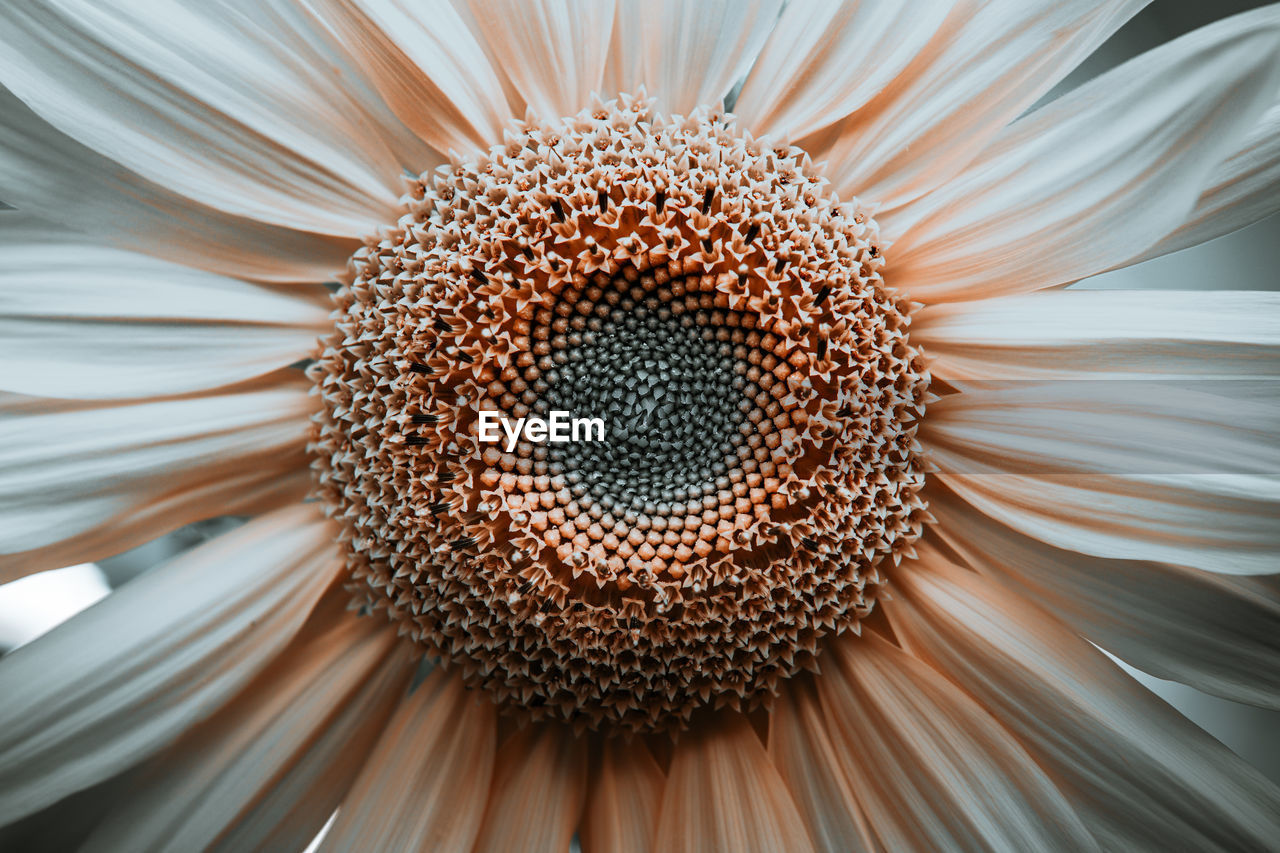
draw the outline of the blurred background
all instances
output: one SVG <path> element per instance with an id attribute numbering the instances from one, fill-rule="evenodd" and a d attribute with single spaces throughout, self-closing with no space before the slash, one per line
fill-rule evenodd
<path id="1" fill-rule="evenodd" d="M 168 558 L 240 524 L 244 519 L 220 518 L 191 525 L 131 551 L 97 562 L 46 572 L 0 586 L 0 655 L 39 635 Z M 1107 289 L 1164 288 L 1212 290 L 1262 289 L 1280 291 L 1280 215 L 1218 240 L 1139 265 L 1082 281 L 1074 287 Z M 1280 783 L 1280 714 L 1221 700 L 1185 686 L 1157 679 L 1125 666 L 1136 678 L 1276 781 Z M 1156 0 L 1044 99 L 1051 99 L 1128 58 L 1214 20 L 1266 4 L 1241 0 Z"/>

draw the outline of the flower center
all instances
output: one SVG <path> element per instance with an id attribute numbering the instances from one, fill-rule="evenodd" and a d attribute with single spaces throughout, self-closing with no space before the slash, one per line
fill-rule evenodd
<path id="1" fill-rule="evenodd" d="M 655 115 L 649 102 L 625 97 L 553 124 L 530 124 L 482 157 L 421 176 L 398 223 L 352 258 L 350 283 L 337 292 L 338 323 L 311 372 L 324 401 L 312 445 L 318 494 L 343 529 L 353 589 L 410 636 L 508 708 L 591 726 L 678 727 L 703 703 L 751 708 L 813 659 L 822 636 L 852 627 L 872 609 L 885 558 L 895 562 L 919 535 L 926 516 L 914 440 L 929 377 L 907 338 L 909 303 L 883 284 L 874 222 L 855 205 L 838 203 L 797 148 L 773 149 L 736 131 L 728 117 L 707 111 L 670 119 Z M 581 422 L 577 440 L 553 441 L 521 423 L 556 422 L 557 412 Z M 505 424 L 496 442 L 487 434 L 494 419 Z"/>

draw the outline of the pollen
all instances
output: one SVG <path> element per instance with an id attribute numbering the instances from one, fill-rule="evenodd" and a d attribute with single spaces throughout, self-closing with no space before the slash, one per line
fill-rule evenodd
<path id="1" fill-rule="evenodd" d="M 557 122 L 528 120 L 483 156 L 440 168 L 413 181 L 403 216 L 356 253 L 336 300 L 336 326 L 309 372 L 323 402 L 311 443 L 317 496 L 341 526 L 350 582 L 361 604 L 385 614 L 404 634 L 516 715 L 637 731 L 680 728 L 700 706 L 751 708 L 767 703 L 780 681 L 815 663 L 824 636 L 852 629 L 871 611 L 888 572 L 912 547 L 927 518 L 916 435 L 930 381 L 923 359 L 908 341 L 911 303 L 885 282 L 875 220 L 854 201 L 840 203 L 802 151 L 753 138 L 717 110 L 663 117 L 644 97 L 621 97 Z M 480 440 L 481 411 L 509 419 L 544 418 L 557 411 L 605 422 L 602 441 L 492 443 Z"/>

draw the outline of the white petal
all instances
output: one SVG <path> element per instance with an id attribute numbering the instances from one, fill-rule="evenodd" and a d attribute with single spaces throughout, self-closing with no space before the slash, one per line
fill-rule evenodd
<path id="1" fill-rule="evenodd" d="M 699 106 L 716 107 L 751 67 L 778 18 L 782 3 L 776 0 L 619 0 L 604 81 L 605 94 L 634 93 L 642 86 L 657 99 L 660 111 L 686 115 Z"/>
<path id="2" fill-rule="evenodd" d="M 232 702 L 145 765 L 133 780 L 127 800 L 113 810 L 81 849 L 85 851 L 302 849 L 310 837 L 285 838 L 301 846 L 263 846 L 277 820 L 289 828 L 309 828 L 313 838 L 337 805 L 381 729 L 403 695 L 414 669 L 411 646 L 398 638 L 393 627 L 380 617 L 363 617 L 345 608 L 348 595 L 341 589 L 320 605 L 291 645 Z M 310 784 L 322 772 L 341 772 L 345 779 L 319 789 Z M 298 802 L 298 795 L 309 790 L 317 797 L 313 802 Z M 310 820 L 298 821 L 300 807 Z"/>
<path id="3" fill-rule="evenodd" d="M 320 303 L 292 297 L 261 287 L 113 248 L 86 245 L 55 226 L 38 225 L 16 212 L 0 214 L 0 390 L 31 395 L 88 399 L 166 396 L 227 385 L 275 370 L 310 355 L 327 323 L 327 311 Z"/>
<path id="4" fill-rule="evenodd" d="M 964 385 L 964 392 L 948 395 L 931 404 L 918 436 L 933 461 L 951 475 L 1003 473 L 1040 475 L 1061 474 L 1280 474 L 1280 388 L 1257 388 L 1255 383 L 1191 383 L 1053 381 L 1012 383 L 1002 387 Z M 1205 393 L 1216 385 L 1219 393 Z"/>
<path id="5" fill-rule="evenodd" d="M 665 776 L 643 741 L 637 738 L 628 743 L 616 736 L 606 740 L 600 748 L 599 765 L 593 774 L 588 789 L 588 798 L 579 832 L 583 853 L 623 853 L 652 850 L 665 784 Z"/>
<path id="6" fill-rule="evenodd" d="M 1280 378 L 1280 294 L 1248 291 L 1106 291 L 1062 290 L 966 302 L 952 302 L 926 306 L 913 316 L 910 339 L 931 357 L 930 373 L 945 380 L 1217 378 Z"/>
<path id="7" fill-rule="evenodd" d="M 1212 172 L 1193 210 L 1176 230 L 1131 263 L 1170 253 L 1222 236 L 1266 218 L 1280 210 L 1280 104 L 1267 111 L 1227 159 Z"/>
<path id="8" fill-rule="evenodd" d="M 932 559 L 906 565 L 895 582 L 900 598 L 887 607 L 894 629 L 909 647 L 997 714 L 1054 776 L 1105 848 L 1116 850 L 1267 850 L 1280 835 L 1280 791 L 1252 768 L 1123 673 L 1106 658 L 1044 612 L 974 574 Z"/>
<path id="9" fill-rule="evenodd" d="M 159 14 L 145 4 L 123 4 L 107 9 L 86 0 L 58 0 L 0 9 L 0 81 L 54 127 L 146 179 L 216 209 L 268 223 L 321 233 L 360 238 L 394 219 L 403 165 L 380 141 L 379 128 L 369 127 L 359 99 L 346 89 L 332 58 L 314 51 L 265 4 L 244 4 L 237 10 L 175 2 Z"/>
<path id="10" fill-rule="evenodd" d="M 744 853 L 771 853 L 783 850 L 793 853 L 815 850 L 799 810 L 750 723 L 738 712 L 720 711 L 698 731 L 686 732 L 676 744 L 663 800 L 654 849 L 670 853 L 728 850 Z"/>
<path id="11" fill-rule="evenodd" d="M 911 0 L 904 2 L 789 3 L 783 11 L 738 96 L 734 111 L 741 124 L 756 134 L 773 134 L 796 139 L 833 123 L 858 110 L 890 84 L 915 59 L 937 31 L 953 5 L 953 0 Z"/>
<path id="12" fill-rule="evenodd" d="M 7 521 L 0 535 L 0 576 L 11 579 L 33 571 L 92 560 L 120 552 L 184 524 L 217 515 L 256 512 L 302 498 L 306 490 L 305 442 L 314 401 L 308 397 L 306 382 L 274 376 L 253 386 L 201 397 L 101 404 L 0 395 L 0 513 Z"/>
<path id="13" fill-rule="evenodd" d="M 334 531 L 314 507 L 299 506 L 263 517 L 195 549 L 138 578 L 71 620 L 0 660 L 0 692 L 7 698 L 0 706 L 0 825 L 116 774 L 164 746 L 231 697 L 284 648 L 342 565 L 333 547 Z"/>
<path id="14" fill-rule="evenodd" d="M 403 123 L 437 151 L 447 154 L 452 148 L 466 155 L 502 142 L 502 127 L 513 116 L 489 58 L 463 18 L 446 0 L 411 3 L 400 0 L 317 0 L 314 7 L 373 81 L 379 93 Z"/>
<path id="15" fill-rule="evenodd" d="M 400 707 L 387 725 L 319 849 L 323 851 L 372 850 L 470 850 L 478 834 L 494 766 L 496 733 L 495 708 L 487 698 L 464 688 L 460 675 L 436 669 Z"/>
<path id="16" fill-rule="evenodd" d="M 993 577 L 1062 619 L 1084 636 L 1141 669 L 1229 699 L 1280 710 L 1280 577 L 1232 577 L 1165 563 L 1104 559 L 1056 548 L 1023 535 L 987 517 L 950 494 L 933 493 L 929 508 L 939 521 L 933 530 L 958 556 L 976 570 Z"/>
<path id="17" fill-rule="evenodd" d="M 614 4 L 595 0 L 472 0 L 470 6 L 478 31 L 484 35 L 492 53 L 523 99 L 541 118 L 549 120 L 574 114 L 591 105 L 591 94 L 599 91 L 614 20 Z"/>
<path id="18" fill-rule="evenodd" d="M 342 271 L 359 242 L 273 226 L 215 210 L 145 179 L 60 133 L 0 86 L 0 200 L 25 213 L 92 236 L 104 242 L 222 274 L 273 281 L 326 281 Z"/>
<path id="19" fill-rule="evenodd" d="M 1002 128 L 1033 104 L 1143 6 L 1148 0 L 995 0 L 991 2 L 958 1 L 934 37 L 875 100 L 837 124 L 800 143 L 818 160 L 828 159 L 826 172 L 843 198 L 853 196 L 885 208 L 897 207 L 942 185 L 984 149 Z M 896 32 L 886 37 L 892 45 L 905 38 Z"/>
<path id="20" fill-rule="evenodd" d="M 923 302 L 934 302 L 1027 291 L 1070 282 L 1111 268 L 1161 238 L 1185 219 L 1214 167 L 1229 154 L 1269 105 L 1280 80 L 1280 10 L 1270 7 L 1217 22 L 1140 56 L 1021 119 L 1002 132 L 967 169 L 942 188 L 879 222 L 891 243 L 892 282 Z"/>
<path id="21" fill-rule="evenodd" d="M 494 777 L 479 836 L 472 853 L 506 853 L 513 850 L 564 850 L 568 848 L 578 822 L 586 793 L 586 743 L 566 727 L 554 724 L 531 725 L 513 734 L 499 746 Z"/>
<path id="22" fill-rule="evenodd" d="M 771 711 L 768 745 L 769 755 L 794 799 L 818 851 L 822 853 L 860 853 L 877 849 L 877 844 L 860 805 L 858 794 L 843 770 L 829 732 L 820 700 L 811 682 L 806 677 L 795 677 L 785 684 Z"/>
<path id="23" fill-rule="evenodd" d="M 869 631 L 862 638 L 847 634 L 831 643 L 820 661 L 823 671 L 815 679 L 827 717 L 834 758 L 844 771 L 883 850 L 1094 850 L 1094 842 L 1058 789 L 1015 740 L 984 709 L 932 669 Z"/>

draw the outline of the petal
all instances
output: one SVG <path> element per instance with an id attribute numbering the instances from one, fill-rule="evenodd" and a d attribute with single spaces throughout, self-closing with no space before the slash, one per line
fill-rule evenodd
<path id="1" fill-rule="evenodd" d="M 8 522 L 0 537 L 0 576 L 9 579 L 33 571 L 93 560 L 121 552 L 184 524 L 219 515 L 256 512 L 302 498 L 306 490 L 305 443 L 313 404 L 305 382 L 276 375 L 244 387 L 208 396 L 106 404 L 58 401 L 0 395 L 0 512 Z"/>
<path id="2" fill-rule="evenodd" d="M 400 0 L 315 0 L 315 11 L 336 33 L 356 64 L 363 68 L 394 113 L 426 143 L 442 154 L 455 150 L 464 154 L 479 152 L 502 141 L 502 127 L 513 116 L 491 61 L 461 15 L 445 0 L 409 4 Z"/>
<path id="3" fill-rule="evenodd" d="M 1145 671 L 1225 698 L 1280 710 L 1280 579 L 1273 577 L 1239 577 L 1215 574 L 1167 563 L 1097 558 L 1043 544 L 988 518 L 952 495 L 935 493 L 929 509 L 937 517 L 936 534 L 961 559 L 978 572 L 989 575 L 1061 619 L 1085 637 Z"/>
<path id="4" fill-rule="evenodd" d="M 479 32 L 483 34 L 499 64 L 523 99 L 538 115 L 547 120 L 572 115 L 591 105 L 592 94 L 599 91 L 614 20 L 614 4 L 595 0 L 471 0 L 470 9 Z"/>
<path id="5" fill-rule="evenodd" d="M 0 366 L 0 390 L 30 395 L 87 399 L 167 396 L 217 387 L 256 377 L 307 357 L 327 324 L 327 312 L 319 303 L 289 296 L 261 287 L 113 248 L 89 245 L 54 226 L 42 225 L 16 212 L 0 212 Z"/>
<path id="6" fill-rule="evenodd" d="M 1273 105 L 1262 117 L 1231 153 L 1210 175 L 1194 208 L 1178 228 L 1131 263 L 1177 251 L 1227 234 L 1261 220 L 1280 210 L 1280 105 Z"/>
<path id="7" fill-rule="evenodd" d="M 299 230 L 359 238 L 394 219 L 403 165 L 380 141 L 381 137 L 332 60 L 298 38 L 296 26 L 280 20 L 268 4 L 243 4 L 237 11 L 191 3 L 172 4 L 160 15 L 145 5 L 102 7 L 86 0 L 47 0 L 0 9 L 0 82 L 55 128 L 150 181 L 220 211 Z"/>
<path id="8" fill-rule="evenodd" d="M 826 173 L 842 197 L 854 195 L 888 209 L 902 205 L 942 185 L 986 147 L 1001 129 L 1032 105 L 1142 7 L 1148 0 L 996 0 L 989 2 L 966 0 L 953 4 L 952 11 L 933 38 L 874 100 L 846 117 L 834 114 L 828 121 L 844 120 L 800 143 L 816 160 L 828 160 Z M 875 56 L 892 50 L 904 36 L 897 32 L 872 48 Z"/>
<path id="9" fill-rule="evenodd" d="M 506 853 L 513 850 L 564 850 L 568 848 L 578 822 L 585 798 L 587 769 L 585 743 L 559 724 L 539 724 L 530 726 L 512 735 L 499 746 L 493 782 L 479 836 L 472 853 Z"/>
<path id="10" fill-rule="evenodd" d="M 720 711 L 702 730 L 685 733 L 676 745 L 663 800 L 654 849 L 674 853 L 685 851 L 731 850 L 744 853 L 786 850 L 795 853 L 814 849 L 800 812 L 751 725 L 738 712 Z"/>
<path id="11" fill-rule="evenodd" d="M 954 0 L 911 0 L 904 2 L 792 3 L 786 6 L 739 93 L 734 110 L 740 123 L 756 134 L 772 134 L 795 139 L 818 130 L 858 110 L 890 84 L 924 49 L 952 8 Z"/>
<path id="12" fill-rule="evenodd" d="M 832 643 L 820 662 L 824 670 L 816 680 L 826 715 L 835 759 L 843 769 L 882 847 L 887 850 L 1091 850 L 1097 846 L 1065 799 L 1023 749 L 985 710 L 929 667 L 870 632 L 861 638 L 847 634 Z"/>
<path id="13" fill-rule="evenodd" d="M 661 111 L 688 116 L 698 106 L 719 107 L 736 82 L 748 72 L 778 19 L 782 3 L 778 0 L 652 0 L 648 2 L 624 2 L 618 4 L 603 86 L 605 94 L 634 93 L 642 86 L 657 99 Z"/>
<path id="14" fill-rule="evenodd" d="M 1105 848 L 1119 850 L 1264 850 L 1280 835 L 1280 791 L 1239 758 L 1123 673 L 1102 655 L 1047 614 L 1008 591 L 939 559 L 909 564 L 895 581 L 899 597 L 887 611 L 897 632 L 909 648 L 998 714 L 1060 783 Z"/>
<path id="15" fill-rule="evenodd" d="M 879 222 L 890 242 L 893 282 L 922 302 L 946 301 L 1028 291 L 1069 282 L 1107 270 L 1158 240 L 1184 220 L 1214 167 L 1234 149 L 1269 104 L 1280 80 L 1280 10 L 1270 7 L 1217 22 L 1140 56 L 1026 116 L 1003 131 L 966 170 L 942 188 Z"/>
<path id="16" fill-rule="evenodd" d="M 470 850 L 478 834 L 494 766 L 496 733 L 495 707 L 487 699 L 465 689 L 460 676 L 437 669 L 400 706 L 382 734 L 321 846 L 320 851 L 369 850 Z"/>
<path id="17" fill-rule="evenodd" d="M 1213 378 L 1280 377 L 1280 294 L 1264 292 L 1112 291 L 1063 290 L 926 306 L 913 316 L 910 339 L 928 353 L 932 375 L 947 380 Z"/>
<path id="18" fill-rule="evenodd" d="M 314 507 L 299 506 L 273 513 L 187 552 L 135 580 L 57 628 L 0 659 L 0 691 L 7 699 L 0 707 L 0 826 L 126 769 L 162 747 L 227 701 L 286 646 L 342 565 L 333 549 L 334 531 Z"/>
<path id="19" fill-rule="evenodd" d="M 1060 548 L 1106 558 L 1167 562 L 1226 574 L 1267 574 L 1275 572 L 1280 558 L 1280 533 L 1274 520 L 1280 508 L 1280 477 L 1273 475 L 1210 474 L 1120 475 L 1047 475 L 947 473 L 952 462 L 943 454 L 930 450 L 930 457 L 943 468 L 934 478 L 984 514 L 1024 534 Z M 960 463 L 972 467 L 973 459 Z"/>
<path id="20" fill-rule="evenodd" d="M 215 210 L 140 177 L 56 130 L 4 89 L 0 92 L 0 200 L 31 216 L 74 229 L 108 243 L 218 273 L 274 281 L 326 281 L 340 272 L 359 242 L 269 225 Z"/>
<path id="21" fill-rule="evenodd" d="M 381 618 L 364 617 L 345 609 L 347 593 L 340 592 L 321 604 L 293 644 L 234 701 L 145 765 L 133 780 L 127 800 L 112 811 L 85 844 L 83 851 L 302 849 L 316 835 L 334 809 L 389 716 L 404 693 L 414 669 L 411 646 L 398 638 L 393 627 Z M 312 783 L 317 774 L 338 770 L 345 782 L 316 790 Z M 263 846 L 274 830 L 291 845 Z M 316 793 L 314 801 L 299 801 L 299 793 Z M 310 819 L 299 821 L 298 809 Z"/>
<path id="22" fill-rule="evenodd" d="M 593 775 L 588 790 L 588 798 L 579 832 L 583 853 L 627 853 L 654 849 L 654 839 L 665 783 L 665 776 L 646 746 L 639 738 L 628 743 L 617 737 L 606 739 L 600 750 L 600 763 Z"/>
<path id="23" fill-rule="evenodd" d="M 1191 382 L 1180 385 L 1150 382 L 1051 381 L 1047 382 L 1018 382 L 999 387 L 963 385 L 963 393 L 950 394 L 929 405 L 928 416 L 920 426 L 919 439 L 934 463 L 951 475 L 999 473 L 1044 475 L 1064 473 L 1137 475 L 1201 473 L 1280 474 L 1280 388 L 1258 388 L 1256 383 Z"/>
<path id="24" fill-rule="evenodd" d="M 770 758 L 785 782 L 815 842 L 815 849 L 824 853 L 857 853 L 879 849 L 862 810 L 859 796 L 841 767 L 819 698 L 811 682 L 802 677 L 792 679 L 785 684 L 771 711 L 768 747 Z"/>

